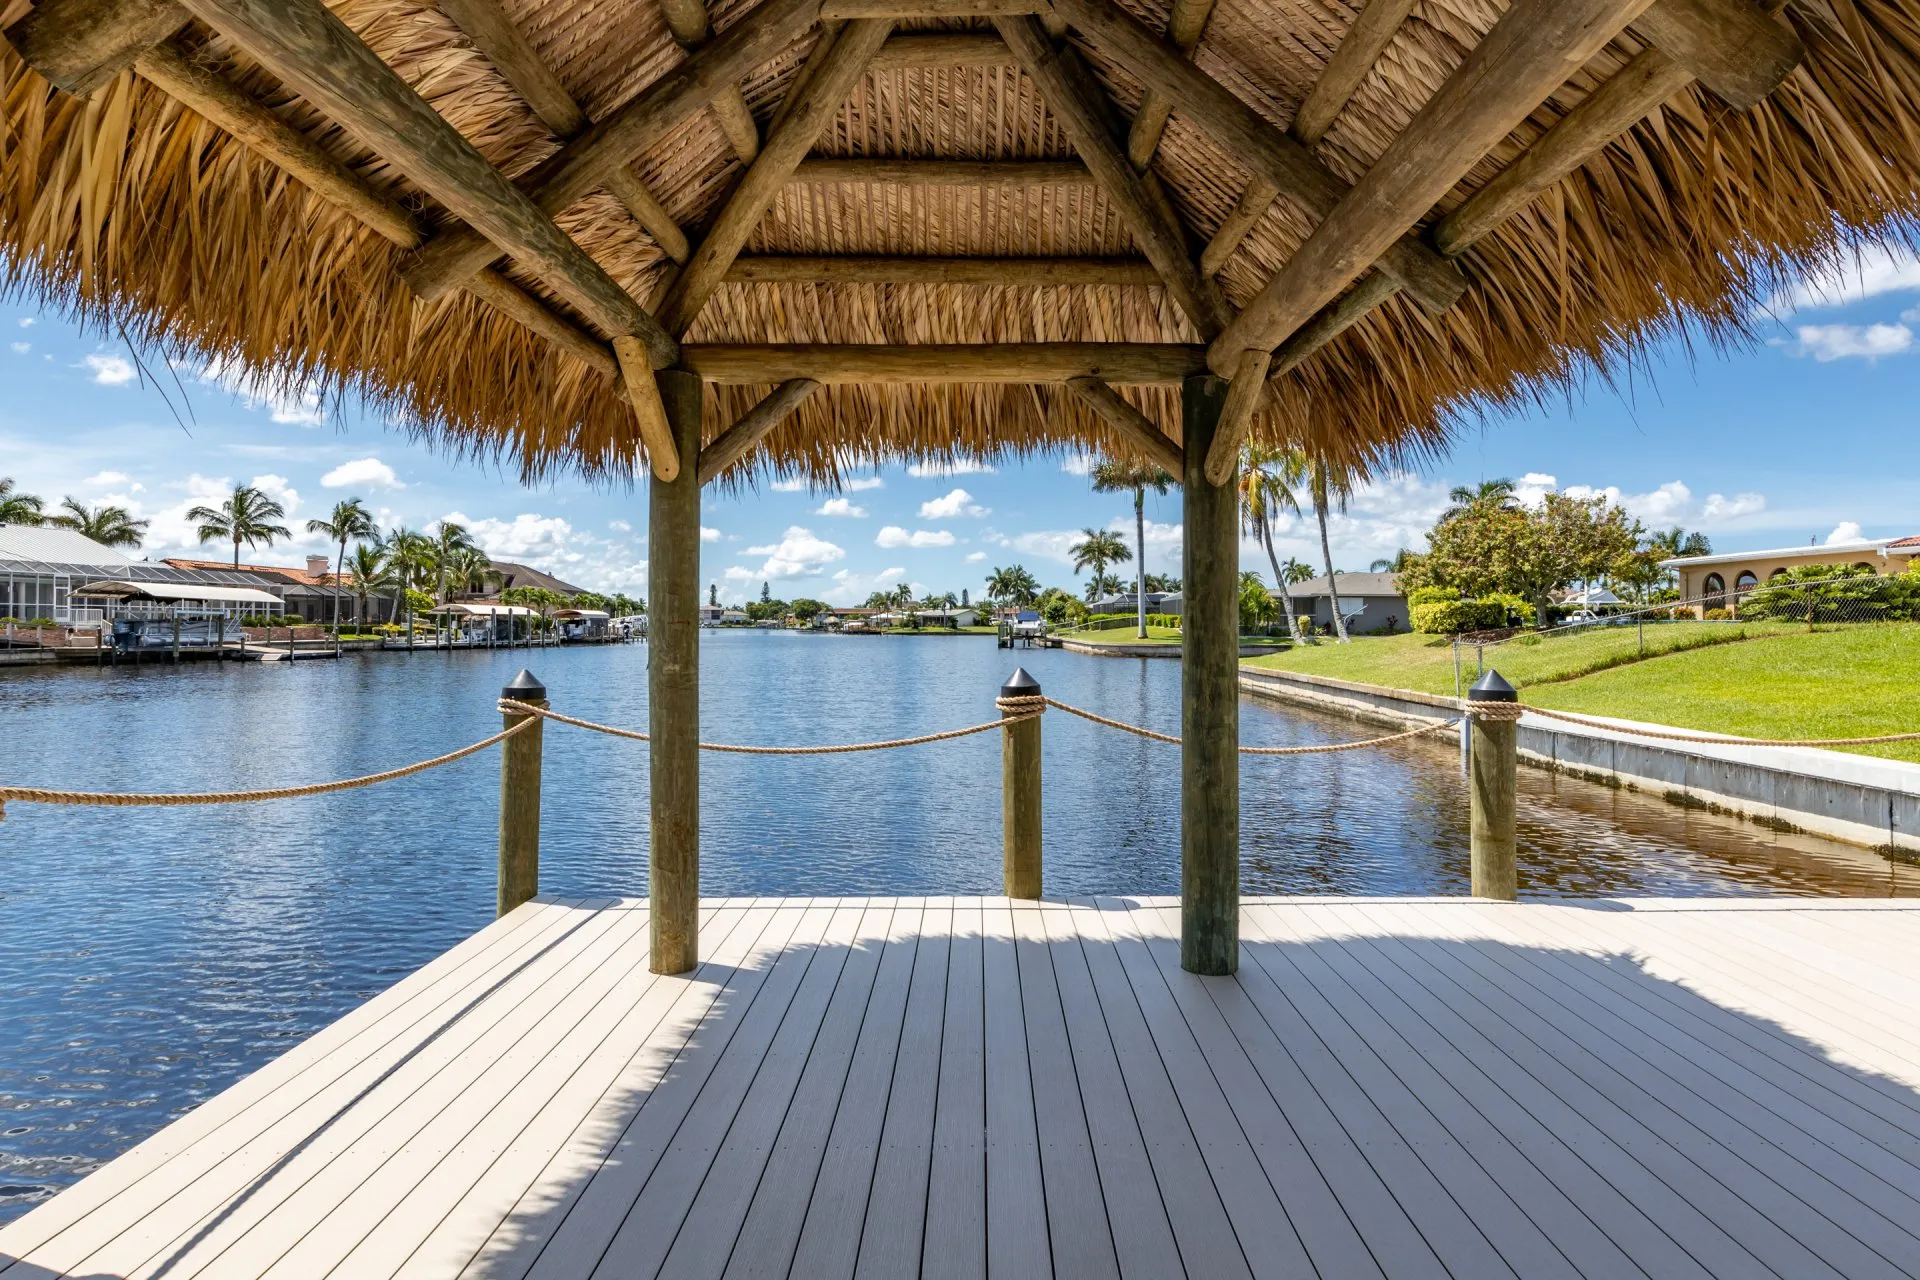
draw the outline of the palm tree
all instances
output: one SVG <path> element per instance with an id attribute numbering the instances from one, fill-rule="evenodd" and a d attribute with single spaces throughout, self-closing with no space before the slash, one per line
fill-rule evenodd
<path id="1" fill-rule="evenodd" d="M 348 542 L 377 536 L 377 527 L 361 500 L 356 497 L 335 504 L 329 517 L 325 519 L 310 519 L 306 526 L 309 533 L 324 533 L 337 544 L 333 607 L 333 625 L 337 634 L 339 623 L 339 588 L 343 573 Z"/>
<path id="2" fill-rule="evenodd" d="M 413 634 L 413 611 L 409 591 L 426 581 L 434 566 L 433 540 L 420 532 L 399 528 L 392 531 L 383 544 L 383 549 L 392 572 L 396 596 L 396 616 L 404 609 L 406 620 L 406 633 L 410 652 Z"/>
<path id="3" fill-rule="evenodd" d="M 96 542 L 111 547 L 139 547 L 149 521 L 132 519 L 129 512 L 120 506 L 106 505 L 90 509 L 72 497 L 65 497 L 61 504 L 65 513 L 46 520 L 46 524 L 71 529 Z"/>
<path id="4" fill-rule="evenodd" d="M 504 575 L 494 568 L 487 554 L 476 546 L 470 546 L 453 554 L 449 567 L 451 594 L 483 593 L 504 581 Z"/>
<path id="5" fill-rule="evenodd" d="M 1324 458 L 1315 456 L 1307 461 L 1307 474 L 1312 500 L 1314 504 L 1327 574 L 1328 588 L 1336 633 L 1340 644 L 1349 640 L 1337 590 L 1337 579 L 1331 556 L 1328 522 L 1329 506 L 1335 502 L 1343 512 L 1352 492 L 1355 478 L 1352 472 L 1343 468 L 1336 471 Z"/>
<path id="6" fill-rule="evenodd" d="M 1083 531 L 1083 539 L 1069 548 L 1075 573 L 1091 568 L 1094 576 L 1087 589 L 1089 602 L 1098 598 L 1098 588 L 1105 577 L 1105 571 L 1109 564 L 1122 563 L 1132 559 L 1132 553 L 1117 533 L 1086 527 Z"/>
<path id="7" fill-rule="evenodd" d="M 1687 532 L 1677 525 L 1666 530 L 1649 535 L 1648 544 L 1650 548 L 1663 552 L 1665 558 L 1673 558 L 1703 556 L 1712 554 L 1710 539 L 1703 532 Z"/>
<path id="8" fill-rule="evenodd" d="M 230 540 L 233 547 L 233 567 L 238 570 L 240 549 L 243 543 L 251 548 L 263 542 L 270 547 L 276 539 L 292 537 L 286 526 L 271 522 L 285 517 L 285 510 L 278 502 L 251 485 L 235 487 L 231 497 L 217 507 L 198 505 L 186 512 L 186 519 L 198 523 L 197 534 L 201 543 L 217 540 Z"/>
<path id="9" fill-rule="evenodd" d="M 378 542 L 356 544 L 353 553 L 353 589 L 357 599 L 356 626 L 364 626 L 369 596 L 392 585 L 394 575 L 385 551 Z"/>
<path id="10" fill-rule="evenodd" d="M 1287 512 L 1300 513 L 1297 490 L 1305 475 L 1305 457 L 1295 450 L 1254 443 L 1243 446 L 1238 485 L 1243 527 L 1258 536 L 1267 554 L 1284 599 L 1289 633 L 1296 643 L 1302 638 L 1288 578 L 1283 571 L 1273 545 L 1272 526 L 1278 516 Z"/>
<path id="11" fill-rule="evenodd" d="M 1405 572 L 1409 564 L 1419 555 L 1408 548 L 1400 547 L 1391 559 L 1377 559 L 1370 564 L 1369 571 L 1376 573 L 1392 572 L 1396 574 Z"/>
<path id="12" fill-rule="evenodd" d="M 437 526 L 430 544 L 431 562 L 435 577 L 436 597 L 440 603 L 446 603 L 449 577 L 464 554 L 477 549 L 467 529 L 461 525 L 443 520 Z"/>
<path id="13" fill-rule="evenodd" d="M 986 580 L 987 593 L 990 599 L 1017 608 L 1030 607 L 1039 596 L 1039 584 L 1033 574 L 1020 565 L 1016 564 L 1005 568 L 994 568 Z"/>
<path id="14" fill-rule="evenodd" d="M 43 522 L 42 501 L 38 496 L 18 491 L 12 477 L 0 476 L 0 524 L 39 525 Z"/>
<path id="15" fill-rule="evenodd" d="M 1473 486 L 1456 486 L 1448 493 L 1452 505 L 1439 517 L 1443 521 L 1457 517 L 1477 508 L 1486 507 L 1502 510 L 1511 509 L 1518 505 L 1515 493 L 1515 482 L 1510 479 L 1503 478 L 1492 480 L 1484 480 Z"/>
<path id="16" fill-rule="evenodd" d="M 1130 460 L 1124 461 L 1110 459 L 1099 462 L 1090 472 L 1094 492 L 1132 492 L 1136 527 L 1136 593 L 1138 638 L 1147 639 L 1145 593 L 1144 493 L 1149 488 L 1163 496 L 1174 482 L 1174 477 L 1158 467 Z"/>

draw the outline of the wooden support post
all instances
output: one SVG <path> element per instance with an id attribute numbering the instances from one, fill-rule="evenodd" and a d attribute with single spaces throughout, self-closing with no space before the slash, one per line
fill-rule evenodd
<path id="1" fill-rule="evenodd" d="M 1042 716 L 1037 715 L 1003 727 L 1002 779 L 1003 783 L 1003 891 L 1006 897 L 1038 899 L 1042 891 Z M 1000 699 L 1041 698 L 1043 688 L 1022 668 L 1017 669 L 999 691 Z"/>
<path id="2" fill-rule="evenodd" d="M 1202 374 L 1185 380 L 1183 390 L 1185 622 L 1182 631 L 1182 787 L 1181 816 L 1182 967 L 1192 973 L 1219 975 L 1235 973 L 1238 961 L 1239 859 L 1238 700 L 1238 504 L 1235 484 L 1215 485 L 1206 478 L 1206 461 L 1226 402 L 1228 383 Z"/>
<path id="3" fill-rule="evenodd" d="M 173 0 L 42 0 L 4 32 L 6 38 L 30 68 L 67 93 L 84 98 L 108 82 L 149 46 L 166 38 L 190 21 L 190 15 Z"/>
<path id="4" fill-rule="evenodd" d="M 1513 901 L 1517 898 L 1516 848 L 1517 728 L 1517 691 L 1495 671 L 1490 670 L 1467 692 L 1472 725 L 1469 757 L 1471 893 L 1477 897 Z M 1495 709 L 1486 714 L 1474 713 L 1480 706 Z"/>
<path id="5" fill-rule="evenodd" d="M 523 712 L 503 711 L 504 728 L 511 728 L 527 718 L 537 722 L 502 743 L 498 869 L 496 915 L 502 917 L 537 894 L 542 775 L 543 723 Z M 547 688 L 524 668 L 502 690 L 501 697 L 543 708 L 548 707 Z"/>
<path id="6" fill-rule="evenodd" d="M 171 639 L 171 664 L 177 666 L 180 660 L 181 636 L 180 617 L 176 606 L 172 616 Z"/>
<path id="7" fill-rule="evenodd" d="M 656 973 L 684 973 L 698 963 L 699 827 L 699 481 L 696 466 L 683 466 L 672 480 L 654 474 L 649 483 L 650 595 L 649 695 L 651 732 L 650 967 Z M 659 372 L 657 379 L 679 456 L 697 460 L 701 434 L 703 383 L 696 375 L 675 368 Z"/>

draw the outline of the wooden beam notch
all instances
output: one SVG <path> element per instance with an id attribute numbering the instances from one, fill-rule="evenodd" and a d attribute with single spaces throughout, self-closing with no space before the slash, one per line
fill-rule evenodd
<path id="1" fill-rule="evenodd" d="M 74 96 L 87 97 L 135 61 L 142 52 L 178 31 L 192 16 L 173 0 L 42 0 L 5 31 L 5 37 L 28 66 L 58 88 Z"/>
<path id="2" fill-rule="evenodd" d="M 759 129 L 736 81 L 720 89 L 708 103 L 737 157 L 744 163 L 751 164 L 759 152 L 760 142 Z M 675 40 L 689 51 L 696 50 L 710 40 L 712 33 L 709 14 L 704 0 L 660 0 L 660 5 Z"/>

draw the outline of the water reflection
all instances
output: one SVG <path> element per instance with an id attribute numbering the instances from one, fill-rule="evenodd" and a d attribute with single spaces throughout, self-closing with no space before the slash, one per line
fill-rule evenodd
<path id="1" fill-rule="evenodd" d="M 213 809 L 63 810 L 15 804 L 0 831 L 0 1219 L 65 1185 L 467 935 L 493 914 L 497 764 L 492 753 L 372 790 L 292 802 Z M 241 789 L 365 773 L 436 754 L 498 728 L 494 697 L 521 664 L 532 664 L 558 707 L 617 725 L 647 721 L 644 647 L 356 657 L 336 663 L 8 671 L 0 676 L 0 769 L 11 783 L 117 790 Z M 703 758 L 703 885 L 712 894 L 993 893 L 999 882 L 999 741 L 991 734 L 933 746 L 855 756 Z M 898 737 L 992 719 L 996 689 L 1018 661 L 1058 697 L 1167 732 L 1178 732 L 1178 663 L 1002 651 L 980 638 L 884 639 L 726 632 L 703 639 L 703 733 L 711 739 L 781 744 Z M 1249 760 L 1243 771 L 1243 882 L 1248 893 L 1454 894 L 1467 890 L 1466 800 L 1454 747 L 1444 739 L 1339 755 Z M 1522 893 L 1916 893 L 1920 872 L 1862 851 L 1675 808 L 1653 798 L 1522 771 Z M 1176 750 L 1055 713 L 1045 725 L 1046 885 L 1058 894 L 1177 892 L 1179 768 Z M 547 731 L 542 887 L 579 896 L 646 892 L 646 749 L 554 726 Z M 1252 744 L 1339 741 L 1374 731 L 1343 721 L 1242 703 L 1243 737 Z"/>

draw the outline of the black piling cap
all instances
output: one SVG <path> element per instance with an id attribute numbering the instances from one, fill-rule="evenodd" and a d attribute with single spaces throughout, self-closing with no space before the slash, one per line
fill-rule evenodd
<path id="1" fill-rule="evenodd" d="M 1003 698 L 1038 696 L 1042 694 L 1041 685 L 1023 668 L 1017 668 L 1001 688 L 999 696 Z"/>
<path id="2" fill-rule="evenodd" d="M 1517 702 L 1517 690 L 1494 669 L 1488 669 L 1484 674 L 1469 690 L 1467 696 L 1469 701 L 1478 702 Z"/>
<path id="3" fill-rule="evenodd" d="M 522 669 L 502 690 L 502 698 L 526 702 L 543 701 L 547 696 L 547 689 L 528 669 Z"/>

